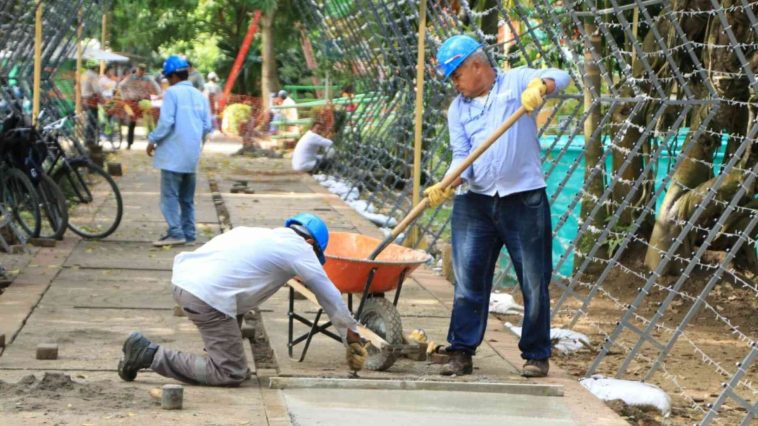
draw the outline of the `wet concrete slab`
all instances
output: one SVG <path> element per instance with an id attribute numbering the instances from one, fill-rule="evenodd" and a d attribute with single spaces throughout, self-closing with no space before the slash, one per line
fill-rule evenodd
<path id="1" fill-rule="evenodd" d="M 569 417 L 563 399 L 558 397 L 449 391 L 371 390 L 352 389 L 348 392 L 338 389 L 288 389 L 283 391 L 294 424 L 311 425 L 353 426 L 417 425 L 509 425 L 540 426 L 577 425 Z"/>

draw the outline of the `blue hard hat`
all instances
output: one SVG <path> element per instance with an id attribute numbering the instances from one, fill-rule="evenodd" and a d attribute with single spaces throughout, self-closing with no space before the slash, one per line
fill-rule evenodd
<path id="1" fill-rule="evenodd" d="M 312 237 L 316 243 L 316 253 L 322 265 L 327 261 L 323 253 L 327 247 L 329 239 L 329 232 L 326 224 L 319 216 L 309 213 L 300 213 L 285 220 L 285 227 L 291 227 L 297 232 L 307 231 L 308 236 Z"/>
<path id="2" fill-rule="evenodd" d="M 437 52 L 437 68 L 443 75 L 445 79 L 449 78 L 452 73 L 473 53 L 477 50 L 482 47 L 480 43 L 468 36 L 464 35 L 455 35 L 444 41 Z"/>
<path id="3" fill-rule="evenodd" d="M 184 71 L 188 70 L 189 66 L 187 60 L 182 58 L 177 55 L 171 55 L 167 57 L 163 65 L 163 76 L 167 77 L 172 74 L 179 71 Z"/>

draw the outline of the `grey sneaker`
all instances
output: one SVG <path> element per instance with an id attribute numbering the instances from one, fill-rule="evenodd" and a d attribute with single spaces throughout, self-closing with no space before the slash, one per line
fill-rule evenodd
<path id="1" fill-rule="evenodd" d="M 124 355 L 122 360 L 119 361 L 118 368 L 118 375 L 125 381 L 133 381 L 136 377 L 139 370 L 149 368 L 151 365 L 156 352 L 159 346 L 153 343 L 138 332 L 132 332 L 124 342 L 122 350 Z"/>
<path id="2" fill-rule="evenodd" d="M 458 376 L 472 374 L 473 368 L 472 356 L 466 352 L 460 351 L 450 351 L 449 354 L 449 361 L 441 367 L 440 375 L 449 376 L 455 375 Z"/>
<path id="3" fill-rule="evenodd" d="M 523 367 L 522 372 L 522 376 L 527 377 L 544 377 L 548 375 L 549 367 L 549 359 L 542 360 L 527 360 Z"/>
<path id="4" fill-rule="evenodd" d="M 165 236 L 157 240 L 152 242 L 152 245 L 156 247 L 169 246 L 184 245 L 187 241 L 183 238 L 174 238 Z"/>

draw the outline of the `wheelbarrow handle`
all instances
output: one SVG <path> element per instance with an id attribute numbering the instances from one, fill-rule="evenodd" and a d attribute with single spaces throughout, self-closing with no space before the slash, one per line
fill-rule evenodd
<path id="1" fill-rule="evenodd" d="M 514 113 L 480 145 L 473 150 L 453 171 L 445 176 L 440 183 L 442 188 L 446 189 L 492 145 L 528 111 L 522 106 Z M 370 255 L 368 259 L 373 260 L 390 244 L 409 226 L 414 222 L 429 205 L 428 197 L 424 197 L 403 219 L 377 247 Z"/>

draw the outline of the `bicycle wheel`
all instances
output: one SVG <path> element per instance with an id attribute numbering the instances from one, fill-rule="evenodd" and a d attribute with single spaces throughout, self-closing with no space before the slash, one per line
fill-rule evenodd
<path id="1" fill-rule="evenodd" d="M 40 199 L 41 224 L 40 237 L 47 238 L 62 239 L 68 224 L 68 209 L 65 196 L 53 179 L 47 175 L 42 174 L 36 188 Z"/>
<path id="2" fill-rule="evenodd" d="M 65 164 L 54 173 L 53 180 L 58 184 L 68 203 L 69 209 L 68 227 L 74 232 L 85 238 L 105 238 L 116 230 L 120 223 L 123 212 L 123 203 L 119 189 L 113 178 L 101 168 L 90 161 L 83 159 L 78 159 Z"/>
<path id="3" fill-rule="evenodd" d="M 11 211 L 13 219 L 25 234 L 33 238 L 39 236 L 41 224 L 39 198 L 35 189 L 31 181 L 24 173 L 17 169 L 11 168 L 7 168 L 3 177 L 3 200 L 5 204 Z"/>

